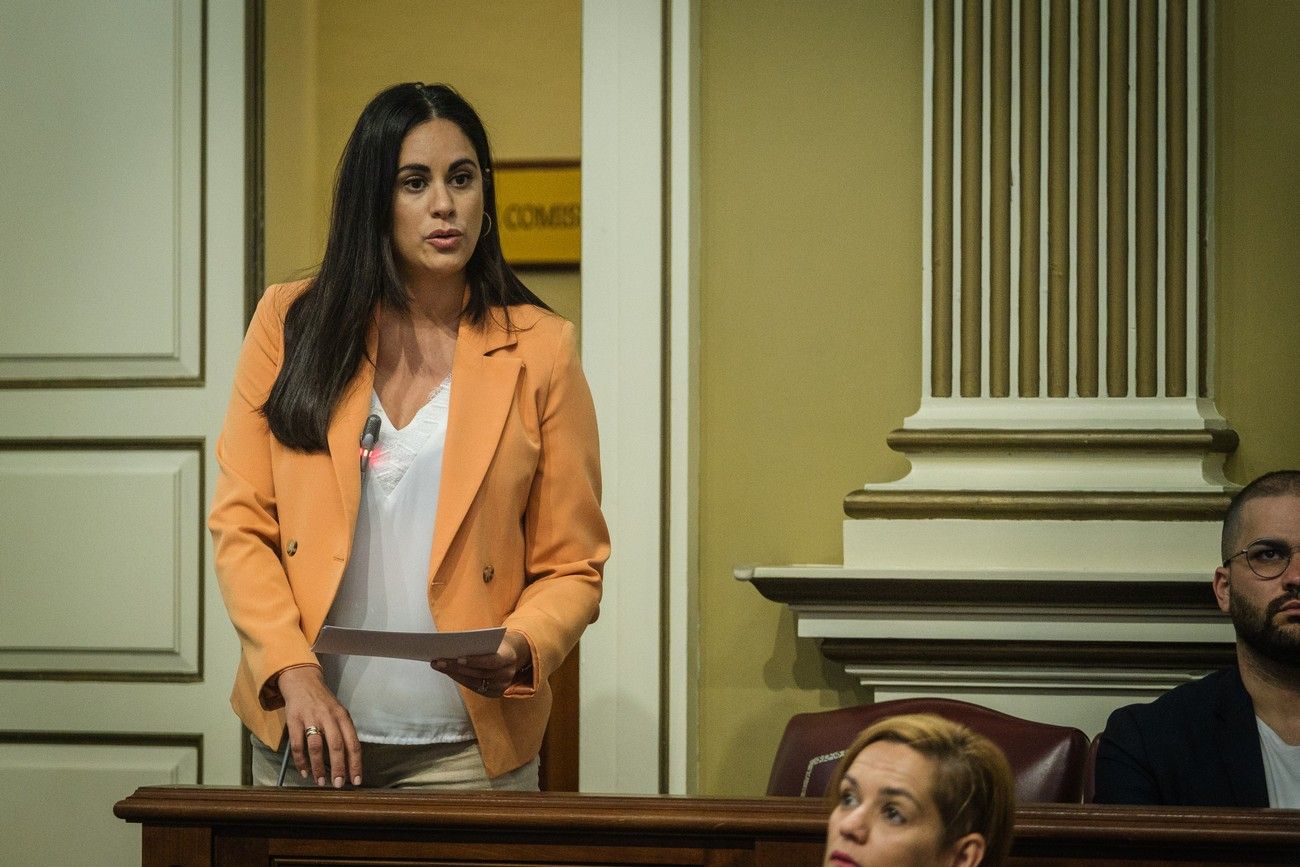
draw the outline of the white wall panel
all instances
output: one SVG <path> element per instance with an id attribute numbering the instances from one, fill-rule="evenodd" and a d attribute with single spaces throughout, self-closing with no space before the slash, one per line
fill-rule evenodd
<path id="1" fill-rule="evenodd" d="M 141 785 L 176 782 L 238 783 L 243 739 L 227 702 L 239 649 L 211 572 L 204 521 L 216 467 L 211 448 L 220 430 L 245 324 L 246 180 L 246 121 L 261 109 L 246 99 L 251 56 L 245 3 L 196 0 L 0 0 L 0 271 L 0 766 L 0 864 L 140 864 L 140 828 L 113 818 L 112 805 Z"/>
<path id="2" fill-rule="evenodd" d="M 201 443 L 168 448 L 118 449 L 52 449 L 38 445 L 0 450 L 0 599 L 0 673 L 101 671 L 155 675 L 197 672 L 202 533 Z"/>
<path id="3" fill-rule="evenodd" d="M 582 356 L 597 411 L 604 487 L 603 507 L 615 553 L 606 568 L 600 619 L 585 632 L 581 644 L 580 789 L 585 792 L 653 793 L 661 790 L 662 459 L 662 350 L 664 302 L 663 222 L 662 9 L 658 2 L 639 0 L 625 3 L 586 3 L 583 7 L 583 210 L 582 271 L 584 290 Z"/>
<path id="4" fill-rule="evenodd" d="M 57 3 L 0 0 L 0 118 L 0 262 L 0 382 L 196 379 L 201 376 L 202 246 L 203 4 L 194 0 L 161 3 L 61 0 Z"/>
<path id="5" fill-rule="evenodd" d="M 198 783 L 198 744 L 132 744 L 5 742 L 0 732 L 0 815 L 4 816 L 5 833 L 0 833 L 0 864 L 11 865 L 140 865 L 140 827 L 117 820 L 110 806 L 140 785 Z M 46 820 L 53 811 L 60 819 L 53 824 Z"/>

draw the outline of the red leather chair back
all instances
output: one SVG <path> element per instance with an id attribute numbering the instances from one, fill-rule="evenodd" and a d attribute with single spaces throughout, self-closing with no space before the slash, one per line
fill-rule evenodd
<path id="1" fill-rule="evenodd" d="M 1084 733 L 1074 728 L 1052 725 L 1011 716 L 971 703 L 948 699 L 926 698 L 897 700 L 830 711 L 795 715 L 789 722 L 777 751 L 767 791 L 768 795 L 819 797 L 825 795 L 835 770 L 848 747 L 862 730 L 881 718 L 903 714 L 932 713 L 962 724 L 991 740 L 1004 751 L 1015 777 L 1017 800 L 1022 803 L 1043 802 L 1079 803 L 1082 799 L 1089 741 Z"/>

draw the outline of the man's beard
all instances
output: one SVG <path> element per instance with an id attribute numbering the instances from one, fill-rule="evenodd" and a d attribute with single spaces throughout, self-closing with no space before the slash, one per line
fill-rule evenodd
<path id="1" fill-rule="evenodd" d="M 1275 598 L 1262 610 L 1252 605 L 1241 594 L 1229 594 L 1229 612 L 1237 637 L 1261 656 L 1274 662 L 1300 669 L 1300 630 L 1287 631 L 1276 625 L 1275 620 L 1282 606 L 1298 599 L 1296 595 L 1289 593 Z"/>

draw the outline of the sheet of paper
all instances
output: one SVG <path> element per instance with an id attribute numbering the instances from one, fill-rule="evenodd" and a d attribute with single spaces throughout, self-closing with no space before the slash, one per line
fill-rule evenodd
<path id="1" fill-rule="evenodd" d="M 367 656 L 430 661 L 436 659 L 488 654 L 497 651 L 505 631 L 504 627 L 454 632 L 425 633 L 397 632 L 338 627 L 325 625 L 311 649 L 318 653 Z"/>

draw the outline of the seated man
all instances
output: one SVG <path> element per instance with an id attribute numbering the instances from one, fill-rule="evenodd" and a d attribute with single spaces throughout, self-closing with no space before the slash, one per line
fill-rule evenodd
<path id="1" fill-rule="evenodd" d="M 1225 519 L 1222 538 L 1223 565 L 1214 571 L 1213 588 L 1221 609 L 1230 615 L 1236 634 L 1237 666 L 1174 689 L 1151 704 L 1123 707 L 1112 714 L 1101 737 L 1096 761 L 1095 800 L 1101 803 L 1300 808 L 1300 558 L 1292 557 L 1300 545 L 1300 470 L 1266 473 L 1236 494 Z"/>

